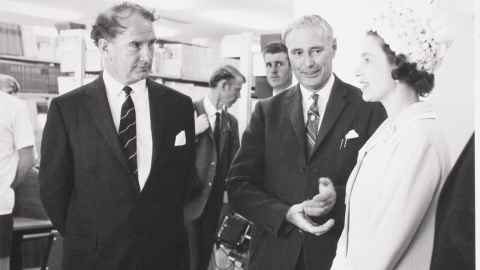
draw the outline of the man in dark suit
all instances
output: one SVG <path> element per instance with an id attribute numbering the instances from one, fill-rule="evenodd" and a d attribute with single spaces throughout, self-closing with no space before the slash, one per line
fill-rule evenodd
<path id="1" fill-rule="evenodd" d="M 442 189 L 438 204 L 435 222 L 435 234 L 433 252 L 431 262 L 430 270 L 447 270 L 451 269 L 474 270 L 476 265 L 475 260 L 475 171 L 475 136 L 472 135 L 466 145 L 455 164 L 446 181 Z"/>
<path id="2" fill-rule="evenodd" d="M 332 73 L 332 61 L 336 51 L 336 42 L 330 25 L 319 15 L 303 17 L 291 24 L 283 35 L 293 70 L 299 84 L 269 99 L 258 102 L 249 124 L 243 135 L 241 146 L 232 164 L 227 183 L 232 208 L 254 222 L 257 228 L 251 247 L 249 270 L 265 269 L 286 270 L 328 270 L 335 255 L 336 244 L 343 227 L 345 186 L 348 177 L 356 161 L 357 151 L 385 118 L 385 112 L 380 104 L 365 103 L 358 89 L 342 81 Z M 332 190 L 318 191 L 333 184 L 336 192 Z"/>
<path id="3" fill-rule="evenodd" d="M 104 71 L 95 81 L 52 100 L 49 111 L 43 137 L 40 173 L 41 197 L 51 221 L 64 238 L 63 269 L 68 270 L 100 269 L 104 270 L 133 269 L 186 269 L 185 265 L 186 232 L 183 223 L 183 207 L 190 186 L 194 154 L 194 134 L 193 105 L 191 99 L 147 78 L 151 67 L 155 38 L 152 24 L 154 17 L 151 12 L 136 4 L 122 3 L 107 10 L 98 16 L 90 34 L 100 51 L 104 65 Z"/>
<path id="4" fill-rule="evenodd" d="M 232 160 L 239 146 L 238 122 L 234 116 L 226 111 L 239 98 L 242 85 L 246 81 L 244 76 L 234 67 L 229 65 L 224 65 L 215 70 L 210 79 L 210 89 L 208 93 L 202 100 L 195 103 L 195 111 L 198 116 L 195 121 L 196 144 L 195 177 L 196 188 L 186 207 L 185 217 L 189 239 L 191 270 L 206 270 L 210 261 L 212 249 L 215 239 L 216 231 L 224 201 L 225 185 L 225 179 Z"/>

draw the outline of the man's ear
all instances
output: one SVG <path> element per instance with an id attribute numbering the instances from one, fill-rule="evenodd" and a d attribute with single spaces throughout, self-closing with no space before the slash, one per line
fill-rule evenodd
<path id="1" fill-rule="evenodd" d="M 109 49 L 109 43 L 106 39 L 102 38 L 101 37 L 98 41 L 98 47 L 101 53 L 102 54 L 104 55 L 108 53 Z"/>
<path id="2" fill-rule="evenodd" d="M 333 38 L 332 43 L 332 48 L 336 53 L 337 47 L 337 42 L 336 38 Z"/>
<path id="3" fill-rule="evenodd" d="M 220 86 L 221 91 L 225 91 L 227 90 L 229 85 L 227 80 L 225 79 L 223 79 L 218 82 L 218 86 Z"/>

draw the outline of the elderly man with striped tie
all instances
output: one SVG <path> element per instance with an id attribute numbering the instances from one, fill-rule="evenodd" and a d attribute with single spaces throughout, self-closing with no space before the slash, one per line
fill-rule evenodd
<path id="1" fill-rule="evenodd" d="M 44 132 L 41 150 L 40 183 L 42 200 L 52 223 L 64 238 L 63 269 L 74 270 L 96 269 L 111 270 L 188 269 L 186 232 L 183 223 L 183 207 L 190 189 L 194 162 L 194 134 L 193 105 L 190 98 L 147 78 L 151 67 L 155 38 L 152 23 L 155 19 L 152 12 L 136 4 L 126 2 L 114 6 L 99 15 L 92 29 L 91 35 L 101 54 L 104 67 L 102 74 L 93 82 L 52 100 Z"/>
<path id="2" fill-rule="evenodd" d="M 275 96 L 258 102 L 243 136 L 240 149 L 233 161 L 227 182 L 231 204 L 234 210 L 254 222 L 257 229 L 251 246 L 249 270 L 328 270 L 336 252 L 336 244 L 343 227 L 345 186 L 348 176 L 356 161 L 357 151 L 385 118 L 385 112 L 380 104 L 366 103 L 362 99 L 360 90 L 344 82 L 332 73 L 332 62 L 338 46 L 330 25 L 320 15 L 303 16 L 292 24 L 282 33 L 293 71 L 300 83 Z"/>

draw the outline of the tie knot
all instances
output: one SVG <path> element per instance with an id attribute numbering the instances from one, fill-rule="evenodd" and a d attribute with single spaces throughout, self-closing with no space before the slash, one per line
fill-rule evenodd
<path id="1" fill-rule="evenodd" d="M 131 91 L 132 93 L 132 88 L 130 86 L 126 86 L 121 90 L 125 92 L 127 96 L 130 95 Z"/>
<path id="2" fill-rule="evenodd" d="M 312 94 L 311 98 L 312 98 L 314 103 L 317 103 L 318 101 L 319 95 L 317 93 L 313 93 L 315 94 Z"/>

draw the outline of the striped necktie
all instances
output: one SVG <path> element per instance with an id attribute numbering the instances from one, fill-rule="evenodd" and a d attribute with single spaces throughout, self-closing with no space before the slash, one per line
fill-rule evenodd
<path id="1" fill-rule="evenodd" d="M 123 148 L 123 151 L 127 159 L 130 170 L 135 176 L 138 176 L 137 164 L 136 139 L 136 117 L 134 104 L 130 94 L 131 94 L 132 90 L 129 86 L 125 86 L 122 90 L 126 93 L 126 98 L 122 105 L 121 110 L 121 116 L 119 128 L 119 138 Z"/>
<path id="2" fill-rule="evenodd" d="M 320 120 L 320 115 L 318 105 L 318 93 L 317 95 L 316 93 L 311 96 L 313 100 L 313 101 L 308 111 L 307 116 L 308 117 L 306 127 L 307 146 L 308 156 L 310 157 L 313 152 L 317 137 L 319 124 Z"/>

